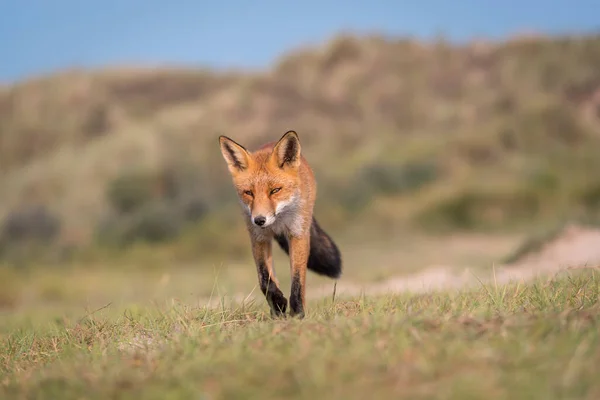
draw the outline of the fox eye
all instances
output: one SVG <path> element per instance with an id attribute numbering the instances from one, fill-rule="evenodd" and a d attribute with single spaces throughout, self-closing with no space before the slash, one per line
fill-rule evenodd
<path id="1" fill-rule="evenodd" d="M 252 191 L 248 190 L 247 190 L 243 192 L 245 193 L 243 194 L 245 194 L 249 196 L 253 196 L 253 195 Z"/>
<path id="2" fill-rule="evenodd" d="M 271 190 L 270 194 L 274 194 L 280 191 L 281 189 L 281 187 L 277 188 L 275 188 Z"/>

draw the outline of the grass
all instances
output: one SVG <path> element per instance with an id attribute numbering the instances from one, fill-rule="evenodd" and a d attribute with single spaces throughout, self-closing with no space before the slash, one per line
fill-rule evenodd
<path id="1" fill-rule="evenodd" d="M 598 364 L 600 357 L 598 317 L 600 313 L 600 273 L 594 269 L 565 273 L 526 285 L 516 284 L 500 287 L 489 285 L 467 291 L 413 295 L 391 294 L 384 296 L 334 299 L 328 297 L 310 302 L 305 320 L 270 320 L 264 301 L 240 303 L 226 301 L 214 308 L 175 303 L 117 308 L 112 306 L 39 325 L 23 323 L 0 335 L 0 398 L 76 399 L 175 399 L 333 398 L 364 399 L 369 398 L 518 399 L 599 398 Z M 10 316 L 1 323 L 9 324 Z"/>
<path id="2" fill-rule="evenodd" d="M 17 313 L 23 317 L 39 319 L 58 310 L 64 313 L 71 313 L 84 307 L 94 309 L 108 303 L 143 304 L 158 300 L 176 298 L 185 302 L 196 302 L 209 297 L 213 291 L 215 296 L 256 291 L 257 277 L 251 254 L 247 254 L 240 262 L 233 256 L 214 259 L 206 257 L 176 257 L 177 251 L 170 249 L 159 251 L 140 245 L 126 257 L 115 258 L 109 255 L 100 254 L 72 263 L 25 264 L 18 269 L 8 264 L 0 264 L 0 322 L 6 315 Z M 450 237 L 420 237 L 408 234 L 390 235 L 386 240 L 365 242 L 363 235 L 336 239 L 344 256 L 344 283 L 374 284 L 396 277 L 418 273 L 426 267 L 443 265 L 450 269 L 459 271 L 466 267 L 479 271 L 488 271 L 491 265 L 520 244 L 520 237 L 510 236 L 454 235 Z M 273 257 L 276 271 L 282 285 L 290 288 L 289 259 L 275 244 Z M 331 289 L 331 280 L 311 273 L 308 278 L 308 294 L 322 295 Z M 433 245 L 438 251 L 430 252 Z M 249 252 L 249 245 L 244 250 Z"/>

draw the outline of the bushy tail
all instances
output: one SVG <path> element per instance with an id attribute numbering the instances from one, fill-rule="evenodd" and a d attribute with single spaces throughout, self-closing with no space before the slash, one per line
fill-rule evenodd
<path id="1" fill-rule="evenodd" d="M 307 268 L 318 274 L 327 276 L 336 279 L 341 276 L 342 266 L 341 254 L 337 246 L 331 238 L 319 225 L 313 216 L 311 227 L 310 251 Z M 282 235 L 278 235 L 274 237 L 282 249 L 289 255 L 289 245 L 286 237 Z"/>

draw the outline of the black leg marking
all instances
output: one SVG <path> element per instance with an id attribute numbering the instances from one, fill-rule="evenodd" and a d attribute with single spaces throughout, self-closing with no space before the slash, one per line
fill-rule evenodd
<path id="1" fill-rule="evenodd" d="M 259 270 L 259 282 L 262 293 L 264 294 L 271 309 L 271 316 L 276 317 L 284 316 L 287 308 L 287 300 L 280 289 L 276 285 L 275 283 L 271 281 L 267 267 L 261 262 Z"/>
<path id="2" fill-rule="evenodd" d="M 295 273 L 293 277 L 291 285 L 290 303 L 291 315 L 301 319 L 305 316 L 303 305 L 301 281 L 299 273 Z"/>

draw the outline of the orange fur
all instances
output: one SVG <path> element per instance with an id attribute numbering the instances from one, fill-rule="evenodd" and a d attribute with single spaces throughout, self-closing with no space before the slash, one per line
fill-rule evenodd
<path id="1" fill-rule="evenodd" d="M 221 152 L 226 161 L 242 206 L 246 215 L 245 221 L 249 232 L 260 284 L 270 306 L 272 315 L 285 314 L 287 302 L 280 289 L 274 272 L 271 253 L 272 239 L 275 237 L 284 250 L 289 251 L 292 282 L 290 301 L 290 314 L 304 317 L 305 303 L 305 283 L 307 266 L 320 273 L 337 278 L 341 272 L 341 262 L 338 249 L 330 238 L 320 228 L 314 219 L 313 212 L 317 190 L 314 174 L 308 163 L 302 155 L 299 138 L 296 132 L 289 131 L 277 142 L 267 143 L 254 152 L 250 152 L 240 144 L 225 136 L 219 136 Z M 311 245 L 311 237 L 315 241 Z"/>

